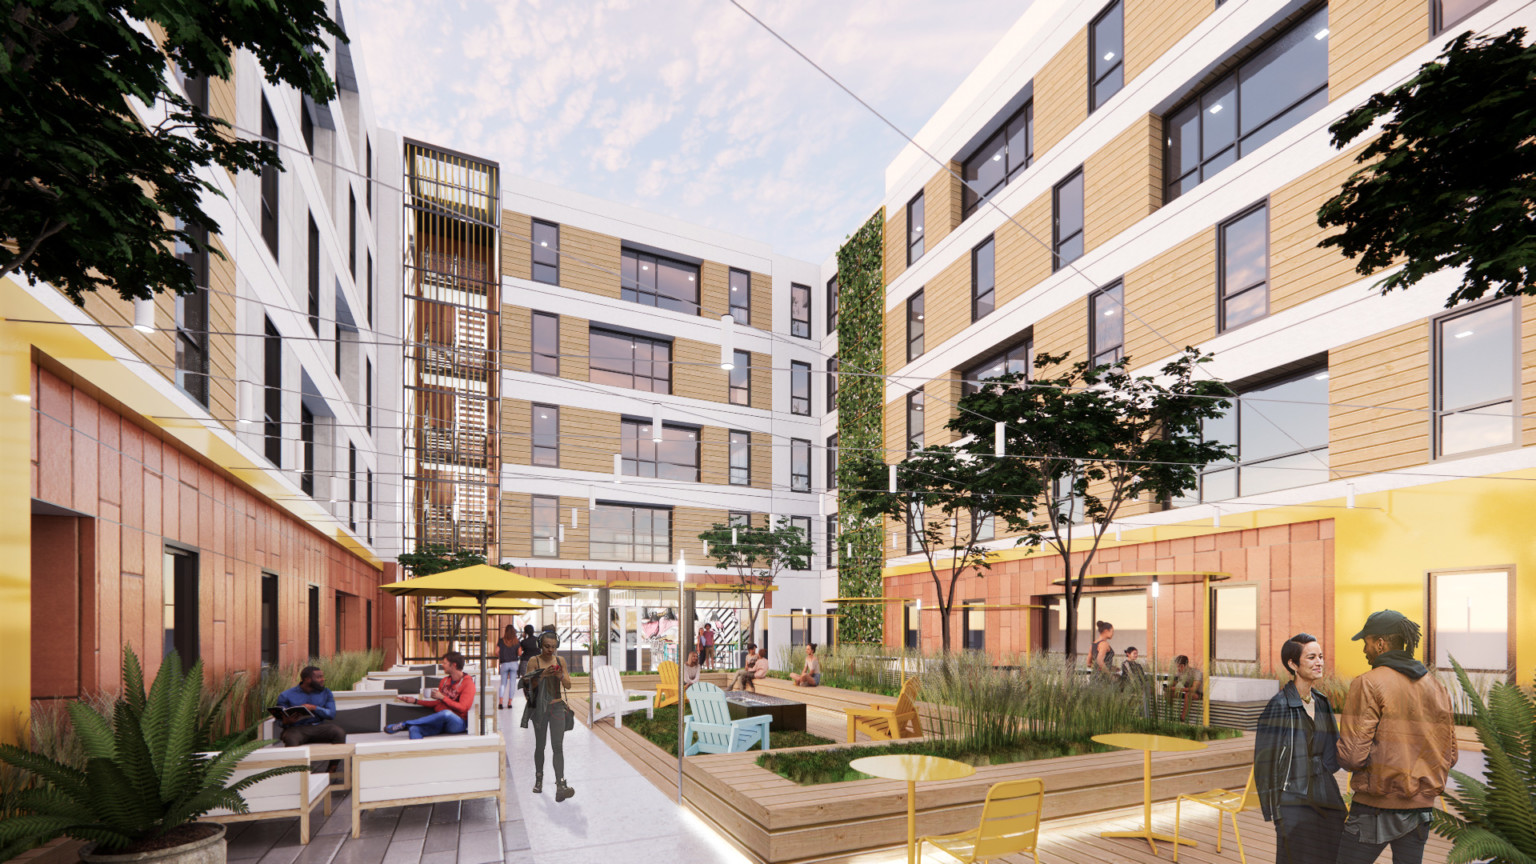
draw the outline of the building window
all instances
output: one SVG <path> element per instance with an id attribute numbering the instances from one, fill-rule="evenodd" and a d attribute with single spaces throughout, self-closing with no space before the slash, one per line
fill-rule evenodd
<path id="1" fill-rule="evenodd" d="M 313 659 L 321 657 L 320 644 L 321 622 L 320 597 L 320 587 L 311 584 L 308 588 L 308 656 Z"/>
<path id="2" fill-rule="evenodd" d="M 366 303 L 367 319 L 371 328 L 375 318 L 375 305 L 376 289 L 373 252 L 369 251 L 366 255 Z"/>
<path id="3" fill-rule="evenodd" d="M 365 137 L 365 205 L 371 216 L 373 200 L 374 155 L 370 137 Z"/>
<path id="4" fill-rule="evenodd" d="M 812 521 L 810 516 L 790 516 L 789 521 L 790 527 L 797 528 L 801 533 L 800 540 L 814 549 L 812 537 Z M 807 566 L 792 569 L 803 570 L 809 569 L 811 554 L 804 559 Z M 808 619 L 807 621 L 807 632 L 808 630 Z"/>
<path id="5" fill-rule="evenodd" d="M 589 554 L 593 560 L 602 560 L 647 563 L 667 563 L 671 561 L 671 509 L 664 508 L 600 503 L 591 516 L 590 527 Z"/>
<path id="6" fill-rule="evenodd" d="M 908 394 L 906 398 L 906 422 L 907 450 L 912 451 L 922 450 L 925 446 L 924 415 L 925 393 L 921 388 Z"/>
<path id="7" fill-rule="evenodd" d="M 792 414 L 809 416 L 811 412 L 810 408 L 811 400 L 811 369 L 810 364 L 793 360 L 790 365 L 790 409 Z"/>
<path id="8" fill-rule="evenodd" d="M 531 554 L 536 557 L 557 557 L 559 553 L 559 520 L 558 516 L 559 506 L 558 498 L 554 496 L 532 496 L 532 521 Z"/>
<path id="9" fill-rule="evenodd" d="M 662 430 L 663 441 L 653 441 L 652 424 L 647 421 L 625 419 L 621 422 L 623 471 L 626 476 L 634 476 L 694 482 L 699 481 L 699 429 L 665 424 Z"/>
<path id="10" fill-rule="evenodd" d="M 791 608 L 790 613 L 790 644 L 792 648 L 803 648 L 809 641 L 809 609 Z"/>
<path id="11" fill-rule="evenodd" d="M 559 316 L 552 314 L 533 311 L 531 331 L 532 335 L 532 371 L 537 374 L 558 376 L 560 367 L 559 346 Z"/>
<path id="12" fill-rule="evenodd" d="M 163 649 L 164 654 L 176 651 L 184 670 L 190 670 L 200 657 L 199 618 L 199 557 L 196 552 L 168 545 L 163 550 L 162 597 Z"/>
<path id="13" fill-rule="evenodd" d="M 964 600 L 961 608 L 964 624 L 962 638 L 962 648 L 968 650 L 981 651 L 985 650 L 985 613 L 983 608 L 984 600 Z"/>
<path id="14" fill-rule="evenodd" d="M 1083 173 L 1080 167 L 1053 189 L 1053 272 L 1079 258 L 1084 252 L 1084 214 Z"/>
<path id="15" fill-rule="evenodd" d="M 557 224 L 533 219 L 532 226 L 531 274 L 533 281 L 554 285 L 559 285 L 559 266 L 560 230 Z"/>
<path id="16" fill-rule="evenodd" d="M 1426 652 L 1436 670 L 1443 673 L 1452 669 L 1453 657 L 1477 683 L 1511 681 L 1515 662 L 1511 596 L 1512 586 L 1511 571 L 1498 568 L 1429 573 L 1430 611 Z"/>
<path id="17" fill-rule="evenodd" d="M 1259 660 L 1258 601 L 1258 586 L 1252 583 L 1215 587 L 1211 589 L 1213 623 L 1211 644 L 1215 652 L 1214 656 L 1217 662 L 1239 665 L 1256 673 Z"/>
<path id="18" fill-rule="evenodd" d="M 836 433 L 826 439 L 826 479 L 825 488 L 830 490 L 838 487 L 837 467 L 838 463 L 838 445 L 839 437 Z"/>
<path id="19" fill-rule="evenodd" d="M 808 286 L 797 284 L 791 284 L 791 336 L 811 339 L 811 290 Z"/>
<path id="20" fill-rule="evenodd" d="M 315 466 L 315 427 L 314 416 L 310 409 L 301 403 L 301 418 L 300 435 L 302 455 L 300 469 L 300 485 L 302 493 L 314 497 Z"/>
<path id="21" fill-rule="evenodd" d="M 984 242 L 973 249 L 971 255 L 971 318 L 974 323 L 992 312 L 995 307 L 995 237 L 988 237 Z"/>
<path id="22" fill-rule="evenodd" d="M 355 533 L 357 526 L 356 516 L 357 512 L 357 453 L 355 444 L 348 442 L 348 524 Z"/>
<path id="23" fill-rule="evenodd" d="M 839 308 L 839 298 L 840 288 L 837 277 L 835 275 L 828 281 L 826 290 L 827 296 L 827 334 L 832 334 L 836 332 L 837 328 Z"/>
<path id="24" fill-rule="evenodd" d="M 734 485 L 751 485 L 751 436 L 749 432 L 733 430 L 729 432 L 729 484 Z"/>
<path id="25" fill-rule="evenodd" d="M 1268 285 L 1269 255 L 1267 202 L 1257 206 L 1221 224 L 1218 228 L 1218 327 L 1224 331 L 1266 316 L 1269 310 Z"/>
<path id="26" fill-rule="evenodd" d="M 374 432 L 373 415 L 374 402 L 373 365 L 371 359 L 365 359 L 365 378 L 364 387 L 365 409 L 365 426 L 371 436 Z"/>
<path id="27" fill-rule="evenodd" d="M 314 155 L 314 134 L 315 126 L 313 117 L 306 100 L 301 98 L 300 110 L 301 132 L 301 137 L 304 142 L 307 153 L 312 156 Z"/>
<path id="28" fill-rule="evenodd" d="M 1515 302 L 1506 300 L 1436 319 L 1434 326 L 1434 440 L 1436 456 L 1450 456 L 1510 446 L 1517 441 L 1516 405 L 1518 397 L 1519 329 Z"/>
<path id="29" fill-rule="evenodd" d="M 1009 375 L 1022 374 L 1027 381 L 1031 374 L 1033 359 L 1032 337 L 981 359 L 962 370 L 962 395 L 970 395 L 981 391 L 984 381 Z"/>
<path id="30" fill-rule="evenodd" d="M 200 250 L 187 242 L 176 241 L 176 255 L 190 269 L 196 290 L 188 295 L 175 295 L 176 350 L 175 354 L 176 384 L 206 408 L 210 402 L 208 367 L 208 320 L 209 316 L 207 230 L 198 226 L 190 226 L 177 219 L 177 227 L 190 235 L 204 247 Z"/>
<path id="31" fill-rule="evenodd" d="M 913 500 L 907 505 L 906 544 L 906 554 L 914 554 L 923 552 L 923 543 L 926 539 L 924 532 L 926 518 L 924 504 L 919 500 Z"/>
<path id="32" fill-rule="evenodd" d="M 1033 105 L 1031 101 L 1016 113 L 971 156 L 962 164 L 962 219 L 969 217 L 981 203 L 1017 176 L 1033 162 Z"/>
<path id="33" fill-rule="evenodd" d="M 279 637 L 280 633 L 278 596 L 279 586 L 279 578 L 276 574 L 264 571 L 261 575 L 261 654 L 260 661 L 263 669 L 270 669 L 280 665 L 279 648 Z"/>
<path id="34" fill-rule="evenodd" d="M 729 313 L 737 323 L 750 324 L 751 286 L 751 274 L 747 271 L 731 268 L 729 272 Z"/>
<path id="35" fill-rule="evenodd" d="M 1092 640 L 1094 622 L 1100 620 L 1112 623 L 1115 627 L 1115 646 L 1149 646 L 1149 612 L 1146 590 L 1132 593 L 1094 594 L 1084 593 L 1079 604 L 1077 630 L 1074 641 L 1079 657 L 1088 655 Z M 1064 607 L 1060 597 L 1047 598 L 1047 651 L 1060 652 L 1065 651 L 1064 624 Z M 1149 656 L 1150 652 L 1144 652 L 1143 657 Z"/>
<path id="36" fill-rule="evenodd" d="M 835 353 L 827 360 L 826 412 L 830 413 L 836 410 L 837 406 L 838 378 L 839 374 L 839 359 Z"/>
<path id="37" fill-rule="evenodd" d="M 1094 366 L 1108 365 L 1118 362 L 1124 355 L 1124 294 L 1122 282 L 1117 282 L 1090 295 L 1089 302 L 1089 343 Z"/>
<path id="38" fill-rule="evenodd" d="M 1089 84 L 1090 112 L 1103 105 L 1123 87 L 1123 65 L 1124 39 L 1123 4 L 1116 0 L 1095 18 L 1089 28 L 1089 57 L 1090 79 Z"/>
<path id="39" fill-rule="evenodd" d="M 906 306 L 907 350 L 907 361 L 911 362 L 923 354 L 925 350 L 924 343 L 924 290 L 920 290 L 908 298 Z"/>
<path id="40" fill-rule="evenodd" d="M 207 79 L 202 76 L 191 74 L 177 64 L 173 69 L 173 73 L 183 88 L 188 101 L 196 111 L 206 114 L 209 108 L 209 91 Z"/>
<path id="41" fill-rule="evenodd" d="M 260 214 L 261 236 L 275 260 L 279 255 L 279 167 L 274 164 L 266 164 L 260 170 Z M 264 93 L 261 98 L 261 137 L 276 149 L 279 142 L 277 124 Z"/>
<path id="42" fill-rule="evenodd" d="M 1201 500 L 1216 501 L 1328 481 L 1328 458 L 1328 369 L 1315 368 L 1255 386 L 1240 387 L 1233 406 L 1223 417 L 1204 421 L 1202 431 L 1206 440 L 1235 446 L 1233 460 L 1213 463 L 1202 473 Z"/>
<path id="43" fill-rule="evenodd" d="M 904 647 L 908 649 L 917 649 L 919 645 L 919 619 L 920 607 L 904 603 L 902 607 L 903 611 Z"/>
<path id="44" fill-rule="evenodd" d="M 657 393 L 670 393 L 671 381 L 671 342 L 591 328 L 589 338 L 590 369 L 589 378 L 591 382 Z"/>
<path id="45" fill-rule="evenodd" d="M 907 267 L 924 255 L 924 192 L 919 192 L 908 204 L 906 208 L 907 228 Z"/>
<path id="46" fill-rule="evenodd" d="M 749 351 L 735 350 L 733 354 L 733 366 L 728 375 L 729 397 L 729 403 L 736 405 L 749 406 L 751 401 L 751 355 Z"/>
<path id="47" fill-rule="evenodd" d="M 311 212 L 308 221 L 307 245 L 308 249 L 307 272 L 308 306 L 307 311 L 312 333 L 318 337 L 320 324 L 321 264 L 320 240 L 318 227 Z"/>
<path id="48" fill-rule="evenodd" d="M 1166 123 L 1165 152 L 1166 201 L 1172 201 L 1328 103 L 1328 10 L 1326 5 L 1282 35 L 1168 116 Z"/>
<path id="49" fill-rule="evenodd" d="M 535 403 L 531 407 L 532 451 L 532 465 L 559 468 L 559 458 L 560 410 L 558 406 Z"/>
<path id="50" fill-rule="evenodd" d="M 1489 4 L 1492 0 L 1431 0 L 1432 29 L 1434 34 L 1438 35 L 1450 27 L 1454 26 L 1474 12 Z"/>
<path id="51" fill-rule="evenodd" d="M 839 530 L 838 515 L 834 513 L 826 516 L 826 530 L 825 545 L 826 567 L 835 569 L 839 564 Z"/>
<path id="52" fill-rule="evenodd" d="M 348 194 L 349 236 L 349 269 L 354 281 L 356 280 L 358 260 L 357 251 L 358 247 L 357 240 L 358 235 L 357 224 L 357 212 L 355 192 L 349 185 Z"/>
<path id="53" fill-rule="evenodd" d="M 266 318 L 263 348 L 264 392 L 264 451 L 267 458 L 274 466 L 281 466 L 282 426 L 281 422 L 282 404 L 282 340 L 271 320 Z"/>
<path id="54" fill-rule="evenodd" d="M 624 248 L 621 259 L 621 299 L 628 301 L 693 315 L 699 311 L 699 269 L 697 265 Z"/>
<path id="55" fill-rule="evenodd" d="M 790 467 L 792 491 L 801 492 L 811 492 L 811 446 L 810 441 L 802 439 L 791 439 L 791 463 Z"/>
<path id="56" fill-rule="evenodd" d="M 371 544 L 373 540 L 374 506 L 374 486 L 373 473 L 371 469 L 365 471 L 366 516 L 367 540 Z"/>
<path id="57" fill-rule="evenodd" d="M 751 513 L 743 511 L 728 511 L 728 525 L 731 527 L 751 527 Z"/>

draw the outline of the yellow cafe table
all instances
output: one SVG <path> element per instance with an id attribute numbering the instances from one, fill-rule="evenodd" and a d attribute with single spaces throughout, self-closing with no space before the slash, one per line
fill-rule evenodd
<path id="1" fill-rule="evenodd" d="M 1187 752 L 1206 749 L 1207 745 L 1203 742 L 1161 735 L 1137 733 L 1118 733 L 1093 736 L 1092 740 L 1106 745 L 1128 749 L 1141 749 L 1144 753 L 1144 824 L 1142 830 L 1134 831 L 1101 832 L 1101 836 L 1107 838 L 1138 838 L 1147 840 L 1154 855 L 1158 854 L 1155 841 L 1175 843 L 1175 836 L 1154 833 L 1151 828 L 1151 753 L 1156 752 Z M 1193 841 L 1182 837 L 1177 839 L 1178 843 L 1193 846 L 1198 845 Z"/>
<path id="2" fill-rule="evenodd" d="M 976 772 L 973 767 L 964 763 L 940 757 L 926 756 L 914 754 L 894 754 L 853 759 L 849 764 L 854 770 L 880 778 L 906 781 L 908 786 L 908 863 L 914 864 L 916 852 L 915 816 L 915 786 L 917 782 L 959 779 L 971 776 Z"/>

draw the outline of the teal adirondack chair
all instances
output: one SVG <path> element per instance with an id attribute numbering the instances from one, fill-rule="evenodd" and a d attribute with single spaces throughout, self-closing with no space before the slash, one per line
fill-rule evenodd
<path id="1" fill-rule="evenodd" d="M 691 712 L 685 719 L 683 740 L 685 744 L 684 755 L 695 755 L 701 753 L 721 753 L 744 752 L 760 742 L 764 752 L 770 749 L 769 729 L 772 717 L 760 716 L 734 720 L 730 717 L 728 704 L 723 691 L 717 685 L 701 682 L 688 687 L 688 702 Z"/>

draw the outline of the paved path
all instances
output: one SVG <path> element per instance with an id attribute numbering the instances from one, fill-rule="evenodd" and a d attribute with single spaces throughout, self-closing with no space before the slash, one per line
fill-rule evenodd
<path id="1" fill-rule="evenodd" d="M 564 739 L 567 779 L 578 794 L 562 803 L 555 803 L 553 768 L 546 768 L 543 795 L 532 794 L 534 730 L 516 727 L 518 711 L 501 711 L 510 768 L 505 822 L 498 823 L 495 802 L 487 800 L 365 811 L 359 839 L 350 838 L 350 802 L 345 794 L 337 794 L 329 820 L 316 811 L 316 827 L 309 846 L 299 846 L 297 817 L 229 825 L 228 861 L 244 864 L 514 864 L 563 861 L 613 864 L 685 864 L 689 862 L 745 863 L 746 859 L 694 816 L 681 809 L 580 723 Z"/>

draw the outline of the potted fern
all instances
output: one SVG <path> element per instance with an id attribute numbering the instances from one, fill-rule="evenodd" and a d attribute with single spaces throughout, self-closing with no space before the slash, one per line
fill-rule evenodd
<path id="1" fill-rule="evenodd" d="M 1456 675 L 1472 707 L 1472 723 L 1484 748 L 1486 783 L 1457 771 L 1452 771 L 1458 790 L 1444 795 L 1456 812 L 1435 811 L 1435 829 L 1453 842 L 1449 860 L 1453 862 L 1483 861 L 1492 864 L 1528 864 L 1536 860 L 1536 749 L 1531 745 L 1536 734 L 1536 696 L 1511 683 L 1497 683 L 1490 690 L 1486 701 L 1478 694 L 1465 670 L 1453 660 Z"/>
<path id="2" fill-rule="evenodd" d="M 304 770 L 300 765 L 274 769 L 228 784 L 237 763 L 266 742 L 250 741 L 248 731 L 223 735 L 229 688 L 212 699 L 203 699 L 201 662 L 185 674 L 174 651 L 166 657 L 147 695 L 138 658 L 129 647 L 123 661 L 122 690 L 108 714 L 78 700 L 67 705 L 71 724 L 86 756 L 83 770 L 12 745 L 0 745 L 0 760 L 29 773 L 34 783 L 17 797 L 21 815 L 0 822 L 0 850 L 67 837 L 89 841 L 81 856 L 86 862 L 154 862 L 158 864 L 217 864 L 226 860 L 224 825 L 195 821 L 215 808 L 248 813 L 241 791 L 271 776 Z"/>

